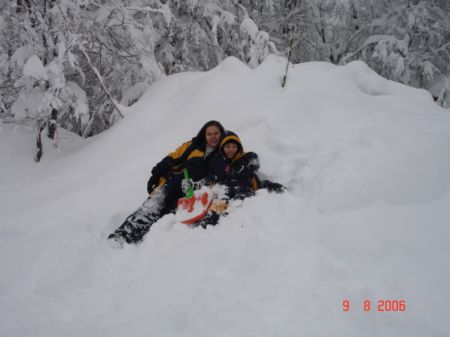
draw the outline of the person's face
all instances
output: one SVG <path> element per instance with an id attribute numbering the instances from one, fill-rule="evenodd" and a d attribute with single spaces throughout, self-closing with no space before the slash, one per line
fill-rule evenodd
<path id="1" fill-rule="evenodd" d="M 210 125 L 212 126 L 207 127 L 205 134 L 206 142 L 209 147 L 216 148 L 218 145 L 221 135 L 220 129 L 216 126 L 214 125 Z"/>
<path id="2" fill-rule="evenodd" d="M 237 144 L 236 144 L 232 142 L 225 144 L 223 150 L 227 158 L 231 159 L 236 155 L 238 148 Z"/>

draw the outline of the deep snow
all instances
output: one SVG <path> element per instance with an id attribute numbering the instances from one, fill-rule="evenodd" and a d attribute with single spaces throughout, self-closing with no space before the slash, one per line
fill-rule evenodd
<path id="1" fill-rule="evenodd" d="M 126 108 L 126 117 L 103 134 L 84 140 L 62 130 L 58 149 L 47 142 L 42 163 L 33 163 L 33 132 L 23 126 L 0 125 L 0 336 L 16 337 L 107 336 L 356 336 L 449 336 L 450 270 L 450 112 L 435 105 L 427 92 L 384 80 L 359 61 L 340 67 L 324 63 L 307 63 L 291 67 L 286 88 L 282 89 L 280 83 L 286 60 L 272 56 L 253 71 L 232 57 L 209 72 L 176 74 L 158 81 L 132 108 Z M 240 135 L 245 149 L 257 152 L 262 160 L 261 174 L 288 186 L 291 192 L 276 196 L 260 190 L 256 197 L 232 204 L 231 213 L 212 229 L 191 229 L 175 221 L 171 214 L 157 222 L 141 244 L 114 251 L 105 239 L 146 197 L 146 182 L 154 164 L 183 141 L 188 140 L 210 119 L 216 119 Z M 405 312 L 377 312 L 377 300 L 406 300 Z M 342 300 L 351 300 L 350 312 L 342 311 Z M 362 301 L 372 300 L 371 312 L 364 312 Z"/>

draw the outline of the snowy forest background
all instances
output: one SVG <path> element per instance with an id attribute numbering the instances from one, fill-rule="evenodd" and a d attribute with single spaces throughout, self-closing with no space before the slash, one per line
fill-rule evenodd
<path id="1" fill-rule="evenodd" d="M 344 64 L 354 60 L 362 60 L 378 73 L 389 79 L 416 87 L 425 88 L 437 98 L 437 103 L 445 107 L 449 106 L 450 82 L 450 0 L 170 0 L 0 0 L 0 123 L 23 123 L 35 127 L 38 132 L 45 129 L 48 137 L 57 138 L 57 125 L 87 138 L 109 128 L 121 116 L 108 97 L 107 92 L 122 106 L 132 105 L 159 77 L 183 71 L 211 69 L 228 56 L 233 56 L 254 68 L 270 54 L 289 56 L 291 63 L 322 61 L 338 64 Z"/>

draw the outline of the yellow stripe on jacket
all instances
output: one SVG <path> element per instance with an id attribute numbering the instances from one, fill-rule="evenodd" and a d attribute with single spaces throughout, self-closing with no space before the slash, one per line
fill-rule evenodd
<path id="1" fill-rule="evenodd" d="M 189 141 L 184 143 L 180 146 L 174 151 L 167 155 L 173 159 L 177 159 L 181 157 L 182 157 L 185 152 L 189 147 L 192 143 L 192 141 Z"/>

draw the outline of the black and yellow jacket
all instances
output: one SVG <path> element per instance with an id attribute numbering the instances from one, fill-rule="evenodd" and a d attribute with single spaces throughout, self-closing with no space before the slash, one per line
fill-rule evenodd
<path id="1" fill-rule="evenodd" d="M 265 189 L 270 192 L 281 193 L 287 190 L 285 186 L 269 180 L 260 180 L 257 174 L 260 164 L 259 158 L 257 154 L 253 152 L 244 152 L 242 144 L 238 136 L 232 132 L 227 131 L 220 143 L 218 152 L 212 157 L 207 166 L 207 175 L 205 180 L 207 184 L 214 183 L 219 183 L 231 187 L 241 189 L 237 193 L 245 196 L 249 196 L 259 189 Z M 238 146 L 238 151 L 233 159 L 228 159 L 224 153 L 224 145 L 230 141 L 234 141 Z"/>
<path id="2" fill-rule="evenodd" d="M 214 153 L 209 154 L 205 159 L 206 144 L 198 141 L 194 138 L 192 140 L 184 143 L 175 150 L 162 159 L 152 170 L 152 176 L 161 177 L 160 184 L 164 183 L 164 180 L 167 179 L 168 175 L 173 174 L 181 173 L 185 167 L 188 171 L 190 176 L 193 180 L 200 180 L 206 175 L 206 165 L 208 161 Z"/>
<path id="3" fill-rule="evenodd" d="M 232 132 L 227 131 L 220 143 L 219 148 L 220 150 L 212 157 L 207 166 L 207 183 L 220 183 L 229 186 L 238 186 L 244 189 L 250 189 L 254 191 L 258 189 L 260 184 L 256 173 L 260 165 L 258 154 L 251 152 L 245 153 L 241 142 L 238 136 Z M 235 156 L 231 159 L 226 157 L 224 151 L 224 145 L 233 140 L 238 146 L 238 150 Z"/>

